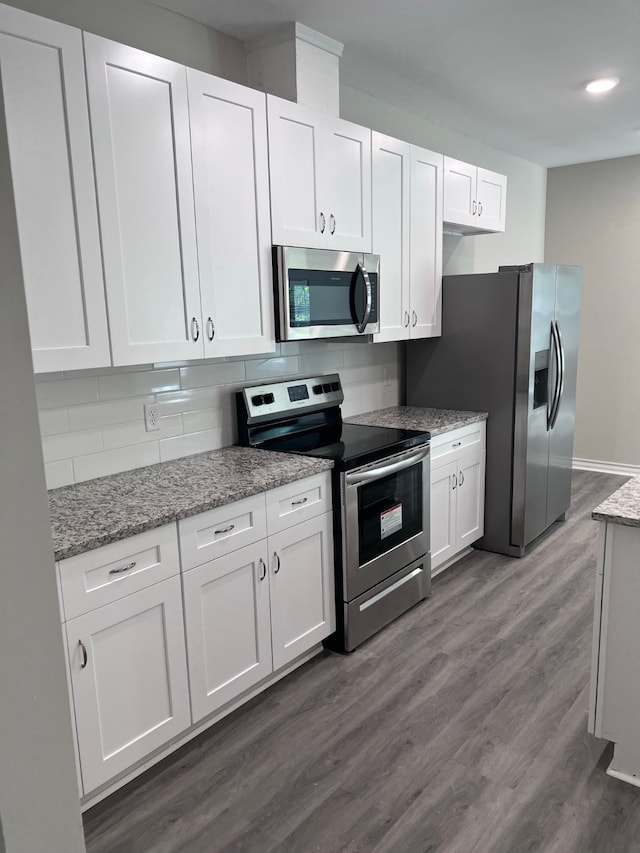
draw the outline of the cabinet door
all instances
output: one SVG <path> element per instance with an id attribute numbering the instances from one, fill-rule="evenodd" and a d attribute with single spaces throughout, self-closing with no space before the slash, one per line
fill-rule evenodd
<path id="1" fill-rule="evenodd" d="M 457 514 L 457 551 L 467 547 L 483 535 L 484 531 L 484 495 L 485 473 L 485 453 L 474 453 L 460 459 L 458 463 Z"/>
<path id="2" fill-rule="evenodd" d="M 102 367 L 110 364 L 102 269 L 84 71 L 81 31 L 5 6 L 0 6 L 0 63 L 20 245 L 35 372 Z"/>
<path id="3" fill-rule="evenodd" d="M 266 540 L 188 571 L 183 576 L 184 603 L 193 722 L 198 721 L 237 696 L 267 676 L 272 670 L 270 635 L 269 586 L 266 565 Z"/>
<path id="4" fill-rule="evenodd" d="M 412 145 L 411 158 L 411 213 L 410 286 L 411 320 L 410 338 L 418 338 L 437 336 L 441 334 L 442 243 L 443 156 Z"/>
<path id="5" fill-rule="evenodd" d="M 371 252 L 371 130 L 336 118 L 323 117 L 321 126 L 325 127 L 320 163 L 321 169 L 318 191 L 321 209 L 327 217 L 325 235 L 327 248 L 351 251 Z"/>
<path id="6" fill-rule="evenodd" d="M 177 575 L 151 587 L 66 622 L 80 758 L 84 790 L 86 794 L 137 762 L 188 727 L 190 720 L 180 579 Z"/>
<path id="7" fill-rule="evenodd" d="M 332 513 L 326 513 L 268 538 L 270 559 L 270 582 L 273 665 L 276 670 L 288 663 L 335 631 L 335 614 L 333 558 Z"/>
<path id="8" fill-rule="evenodd" d="M 167 361 L 201 357 L 203 350 L 197 263 L 186 76 L 185 68 L 173 62 L 85 33 L 87 77 L 103 247 L 107 300 L 114 365 Z"/>
<path id="9" fill-rule="evenodd" d="M 506 214 L 506 192 L 507 180 L 506 176 L 478 167 L 477 189 L 478 209 L 478 218 L 477 225 L 484 230 L 489 230 L 499 232 L 505 232 Z"/>
<path id="10" fill-rule="evenodd" d="M 476 226 L 477 196 L 477 167 L 473 165 L 448 157 L 444 157 L 444 221 L 465 226 Z"/>
<path id="11" fill-rule="evenodd" d="M 410 318 L 409 289 L 410 185 L 411 145 L 373 131 L 372 136 L 372 251 L 380 256 L 380 266 L 383 283 L 380 292 L 380 333 L 374 337 L 376 342 L 408 339 Z"/>
<path id="12" fill-rule="evenodd" d="M 273 301 L 271 274 L 271 244 L 265 95 L 250 89 L 188 68 L 187 73 L 191 132 L 200 286 L 204 335 L 205 356 L 228 356 L 273 351 L 275 347 Z"/>
<path id="13" fill-rule="evenodd" d="M 457 462 L 453 461 L 431 469 L 430 480 L 430 530 L 431 566 L 432 572 L 456 553 L 456 502 Z"/>
<path id="14" fill-rule="evenodd" d="M 316 248 L 326 247 L 326 237 L 329 224 L 329 211 L 321 209 L 318 197 L 319 178 L 318 174 L 322 131 L 318 126 L 315 114 L 292 102 L 272 96 L 267 96 L 270 182 L 271 190 L 272 243 L 276 244 Z"/>

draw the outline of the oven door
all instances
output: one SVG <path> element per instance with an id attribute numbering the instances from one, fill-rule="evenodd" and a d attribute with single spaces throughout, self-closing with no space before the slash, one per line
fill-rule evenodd
<path id="1" fill-rule="evenodd" d="M 277 280 L 278 316 L 278 339 L 282 341 L 377 333 L 379 329 L 377 309 L 379 256 L 354 253 L 279 246 L 274 249 Z"/>
<path id="2" fill-rule="evenodd" d="M 429 550 L 429 446 L 425 445 L 393 456 L 379 462 L 343 474 L 342 515 L 343 599 L 349 601 L 365 592 L 404 567 L 427 554 Z"/>

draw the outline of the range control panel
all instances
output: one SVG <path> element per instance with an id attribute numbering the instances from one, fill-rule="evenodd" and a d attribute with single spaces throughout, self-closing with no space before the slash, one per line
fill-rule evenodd
<path id="1" fill-rule="evenodd" d="M 306 411 L 340 405 L 344 399 L 339 374 L 311 377 L 248 387 L 237 393 L 242 397 L 249 422 L 256 418 L 286 416 L 298 410 Z"/>

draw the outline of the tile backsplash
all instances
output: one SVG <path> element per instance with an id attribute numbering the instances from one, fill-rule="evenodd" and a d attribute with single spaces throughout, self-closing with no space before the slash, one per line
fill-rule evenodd
<path id="1" fill-rule="evenodd" d="M 400 394 L 398 343 L 371 344 L 361 340 L 332 342 L 320 341 L 276 344 L 275 353 L 249 357 L 44 374 L 35 377 L 47 486 L 53 488 L 233 444 L 237 439 L 234 391 L 248 384 L 282 378 L 339 372 L 345 396 L 342 410 L 345 417 L 374 409 L 398 405 Z M 143 406 L 147 403 L 157 403 L 161 429 L 149 433 L 145 429 Z"/>

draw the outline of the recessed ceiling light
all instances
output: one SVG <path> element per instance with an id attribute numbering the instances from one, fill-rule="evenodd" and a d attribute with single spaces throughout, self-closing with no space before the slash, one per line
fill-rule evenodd
<path id="1" fill-rule="evenodd" d="M 615 77 L 609 77 L 607 78 L 600 78 L 590 81 L 585 87 L 586 91 L 593 94 L 600 94 L 611 90 L 619 83 L 619 79 Z"/>

